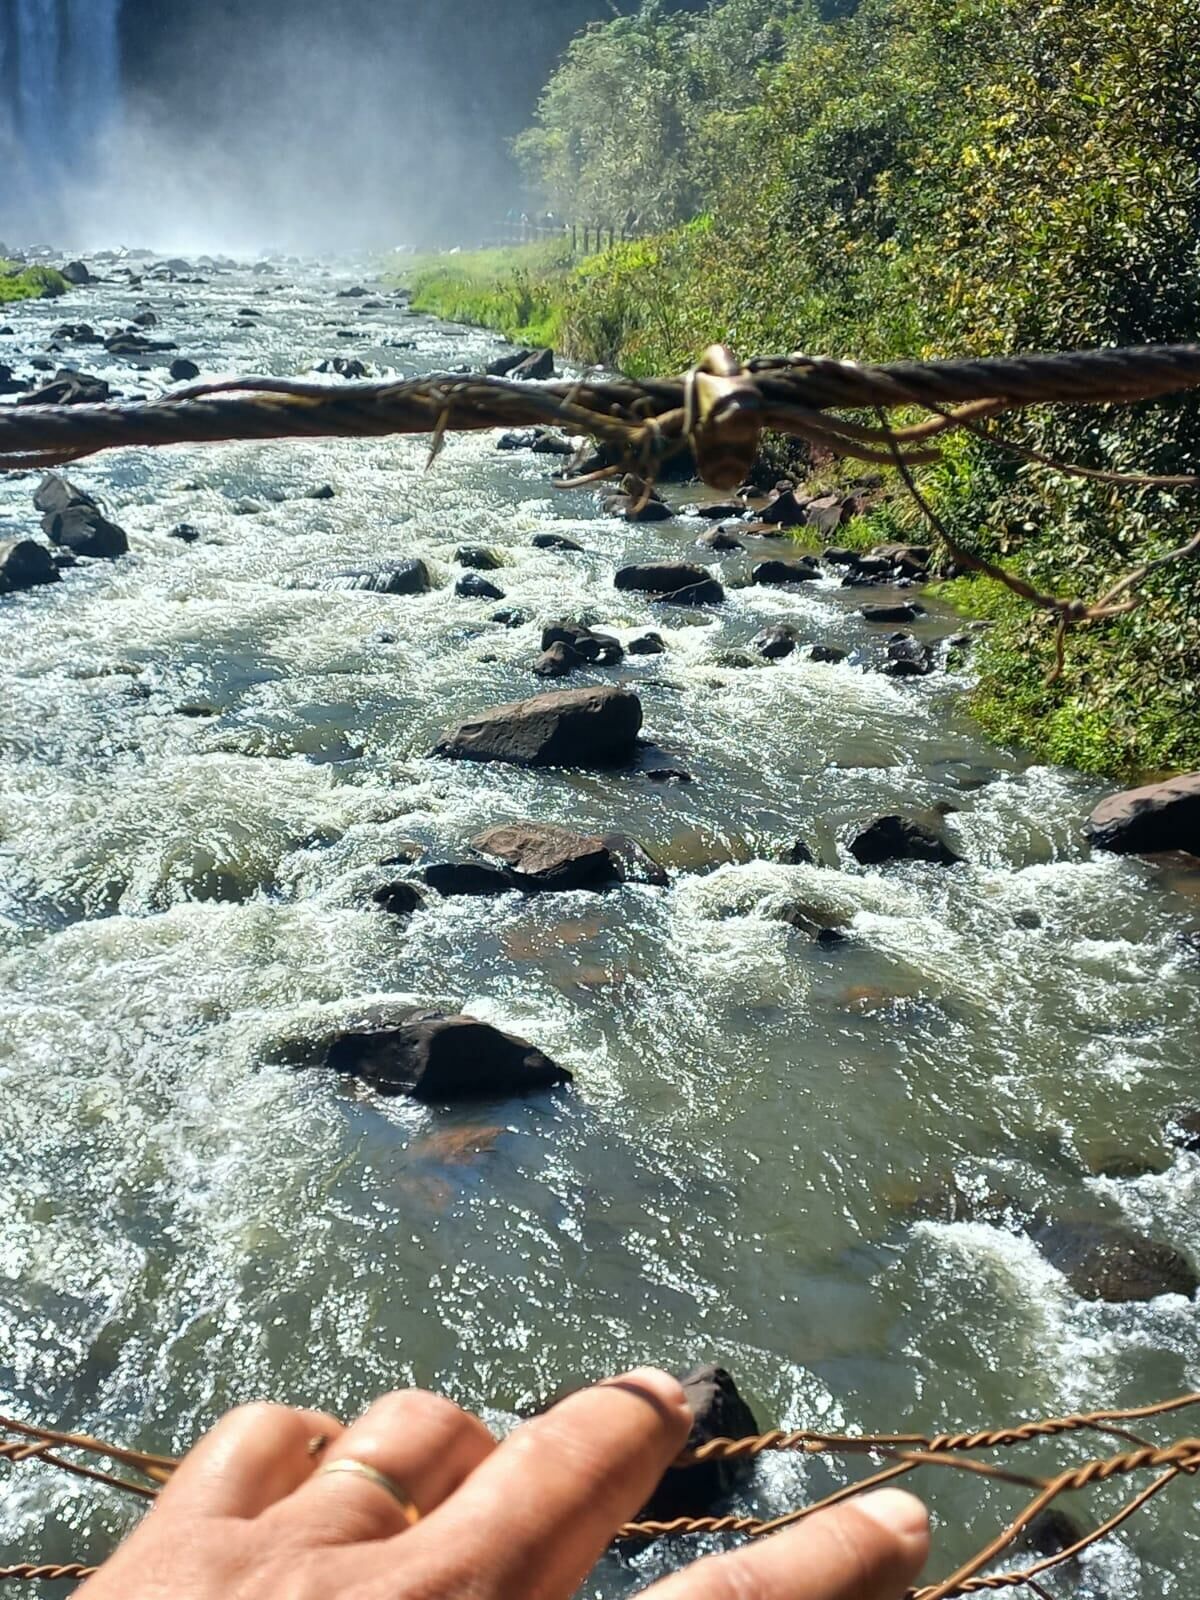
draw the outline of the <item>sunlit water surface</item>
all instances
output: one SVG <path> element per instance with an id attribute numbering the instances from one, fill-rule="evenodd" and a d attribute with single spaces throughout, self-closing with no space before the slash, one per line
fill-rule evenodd
<path id="1" fill-rule="evenodd" d="M 424 441 L 336 442 L 113 453 L 73 470 L 131 533 L 131 556 L 74 571 L 57 587 L 0 600 L 0 1283 L 0 1409 L 172 1451 L 230 1405 L 260 1395 L 353 1413 L 386 1387 L 416 1383 L 444 1391 L 501 1427 L 562 1384 L 649 1360 L 679 1369 L 715 1357 L 730 1367 L 765 1425 L 929 1431 L 1155 1398 L 1200 1385 L 1196 1306 L 1174 1297 L 1134 1307 L 1081 1303 L 1028 1240 L 987 1224 L 921 1221 L 921 1195 L 983 1178 L 1057 1215 L 1123 1219 L 1200 1257 L 1198 1158 L 1171 1155 L 1159 1130 L 1194 1100 L 1200 1000 L 1195 879 L 1088 852 L 1080 828 L 1100 789 L 987 744 L 960 707 L 961 678 L 898 683 L 863 668 L 883 650 L 834 579 L 796 594 L 747 587 L 745 558 L 719 558 L 732 591 L 724 609 L 687 615 L 612 589 L 614 567 L 635 558 L 694 557 L 695 521 L 633 528 L 600 514 L 591 493 L 550 489 L 545 458 L 499 453 L 484 435 L 453 439 L 430 474 Z M 122 322 L 145 300 L 203 371 L 299 373 L 339 352 L 409 375 L 490 356 L 488 337 L 333 298 L 352 279 L 288 266 L 281 277 L 215 276 L 206 287 L 101 288 L 6 312 L 0 359 L 40 350 L 59 321 Z M 432 1111 L 270 1064 L 272 1042 L 366 997 L 449 1003 L 522 1033 L 576 1073 L 574 1090 L 551 1098 Z M 425 752 L 460 714 L 530 693 L 540 624 L 565 613 L 665 633 L 669 651 L 572 681 L 623 681 L 639 691 L 657 755 L 631 771 L 585 774 L 432 763 Z M 368 898 L 402 840 L 453 853 L 488 823 L 523 817 L 629 831 L 673 868 L 670 889 L 437 902 L 407 923 L 373 911 Z M 124 1500 L 31 1467 L 5 1478 L 0 1559 L 103 1556 L 132 1515 Z M 1089 1560 L 1074 1592 L 1131 1598 L 1194 1593 L 1196 1491 L 1185 1483 Z M 896 807 L 942 803 L 967 866 L 857 868 L 845 848 L 856 826 Z M 975 1548 L 1020 1492 L 945 1476 L 934 1482 L 940 1569 Z M 425 557 L 439 587 L 417 599 L 302 587 L 331 566 L 397 554 Z M 849 664 L 729 668 L 718 659 L 775 620 L 856 650 Z M 453 551 L 467 541 L 503 551 L 502 588 L 533 620 L 512 631 L 487 620 L 495 604 L 454 597 Z M 836 1466 L 770 1459 L 743 1504 L 768 1515 L 838 1482 Z M 849 919 L 851 943 L 824 951 L 770 917 L 797 896 Z M 590 1590 L 614 1597 L 683 1559 L 678 1546 L 601 1567 Z M 0 538 L 35 529 L 29 476 L 0 480 Z M 86 349 L 81 363 L 129 391 L 154 393 L 161 377 Z M 819 849 L 825 868 L 773 865 L 770 856 L 799 835 Z M 1162 1169 L 1125 1181 L 1090 1176 L 1114 1155 Z M 644 776 L 663 756 L 697 781 L 665 788 Z M 545 529 L 573 535 L 585 554 L 533 550 Z M 203 532 L 192 547 L 166 537 L 180 520 Z M 241 305 L 264 313 L 254 328 L 232 328 Z M 957 627 L 931 603 L 931 638 Z"/>

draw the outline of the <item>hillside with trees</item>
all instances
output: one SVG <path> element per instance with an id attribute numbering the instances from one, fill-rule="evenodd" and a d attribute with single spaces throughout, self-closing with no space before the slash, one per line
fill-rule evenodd
<path id="1" fill-rule="evenodd" d="M 797 349 L 864 360 L 1195 340 L 1200 330 L 1200 15 L 1192 0 L 927 0 L 724 0 L 691 14 L 651 0 L 635 15 L 592 26 L 572 41 L 516 151 L 538 196 L 560 216 L 636 219 L 640 237 L 582 262 L 544 247 L 523 262 L 487 265 L 492 320 L 533 321 L 579 358 L 643 373 L 681 369 L 716 337 L 745 354 Z M 1192 563 L 1156 573 L 1134 615 L 1075 635 L 1062 679 L 1047 687 L 1050 632 L 1019 603 L 985 582 L 964 585 L 963 603 L 996 619 L 976 703 L 991 730 L 1091 770 L 1122 772 L 1200 764 L 1200 583 Z M 923 476 L 925 489 L 955 536 L 1064 596 L 1092 596 L 1145 555 L 1159 554 L 1195 530 L 1196 495 L 1072 479 L 970 440 Z M 1025 443 L 1062 461 L 1159 474 L 1195 472 L 1200 464 L 1200 403 L 1194 398 L 1122 412 L 1056 413 L 1008 426 Z M 470 262 L 425 283 L 426 303 L 470 314 Z M 898 494 L 883 496 L 868 534 L 914 527 L 915 510 Z"/>

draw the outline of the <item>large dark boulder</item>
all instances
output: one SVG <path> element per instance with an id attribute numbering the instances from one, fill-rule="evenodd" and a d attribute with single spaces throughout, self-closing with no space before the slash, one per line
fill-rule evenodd
<path id="1" fill-rule="evenodd" d="M 447 759 L 506 762 L 526 766 L 585 766 L 613 764 L 631 756 L 642 724 L 642 707 L 637 695 L 626 689 L 607 687 L 555 691 L 486 710 L 445 733 L 430 754 Z"/>
<path id="2" fill-rule="evenodd" d="M 814 561 L 772 559 L 758 563 L 753 570 L 753 582 L 762 585 L 786 585 L 818 581 L 821 577 L 820 567 Z"/>
<path id="3" fill-rule="evenodd" d="M 71 284 L 77 286 L 83 286 L 92 282 L 92 276 L 86 264 L 79 260 L 74 260 L 67 263 L 61 270 L 61 275 Z"/>
<path id="4" fill-rule="evenodd" d="M 620 833 L 582 835 L 558 826 L 534 822 L 522 822 L 491 828 L 472 841 L 474 849 L 503 861 L 516 876 L 519 887 L 532 892 L 603 888 L 616 882 L 637 882 L 665 886 L 669 881 L 666 873 L 637 842 Z"/>
<path id="5" fill-rule="evenodd" d="M 556 641 L 546 648 L 533 663 L 531 670 L 535 675 L 545 679 L 557 679 L 567 676 L 585 665 L 584 660 L 572 646 L 562 641 Z"/>
<path id="6" fill-rule="evenodd" d="M 420 888 L 407 880 L 398 880 L 380 886 L 371 892 L 371 902 L 381 910 L 391 915 L 399 917 L 409 916 L 422 907 L 424 903 L 424 897 Z"/>
<path id="7" fill-rule="evenodd" d="M 614 578 L 614 585 L 618 590 L 647 592 L 662 595 L 674 593 L 692 585 L 703 583 L 709 579 L 709 570 L 701 565 L 679 562 L 654 562 L 627 566 L 618 570 Z"/>
<path id="8" fill-rule="evenodd" d="M 1063 1272 L 1075 1293 L 1085 1299 L 1118 1303 L 1143 1302 L 1169 1293 L 1191 1298 L 1200 1286 L 1200 1278 L 1189 1260 L 1172 1247 L 1118 1225 L 1090 1222 L 1049 1222 L 1033 1226 L 1032 1235 L 1052 1264 Z"/>
<path id="9" fill-rule="evenodd" d="M 440 1103 L 529 1093 L 570 1082 L 572 1075 L 527 1042 L 470 1017 L 417 1011 L 396 1026 L 369 1026 L 340 1033 L 328 1048 L 325 1064 L 339 1072 L 365 1080 L 384 1094 L 405 1095 L 420 1101 Z"/>
<path id="10" fill-rule="evenodd" d="M 671 592 L 654 596 L 655 603 L 682 606 L 702 606 L 722 604 L 725 599 L 725 591 L 720 582 L 713 578 L 706 578 L 699 582 L 690 584 Z"/>
<path id="11" fill-rule="evenodd" d="M 862 865 L 878 865 L 893 861 L 910 860 L 947 865 L 957 864 L 963 859 L 949 845 L 943 836 L 932 827 L 913 818 L 893 814 L 878 819 L 862 832 L 851 844 L 851 853 Z"/>
<path id="12" fill-rule="evenodd" d="M 478 572 L 470 571 L 457 580 L 454 592 L 460 597 L 472 599 L 501 600 L 505 599 L 505 592 L 497 585 Z"/>
<path id="13" fill-rule="evenodd" d="M 443 897 L 485 897 L 513 891 L 519 888 L 513 872 L 486 862 L 457 861 L 433 864 L 424 869 L 423 876 L 425 884 Z"/>
<path id="14" fill-rule="evenodd" d="M 694 1467 L 669 1468 L 636 1520 L 669 1521 L 679 1517 L 703 1517 L 717 1504 L 727 1498 L 753 1471 L 752 1463 L 744 1461 L 710 1461 Z M 724 1368 L 707 1364 L 681 1379 L 694 1417 L 686 1448 L 694 1450 L 716 1438 L 739 1438 L 755 1436 L 762 1431 L 752 1411 L 742 1398 L 732 1377 Z"/>
<path id="15" fill-rule="evenodd" d="M 105 402 L 110 396 L 110 386 L 106 381 L 94 375 L 61 368 L 52 381 L 31 393 L 24 395 L 16 404 L 23 406 L 90 404 Z"/>
<path id="16" fill-rule="evenodd" d="M 115 558 L 127 553 L 129 546 L 125 531 L 107 518 L 94 498 L 60 475 L 48 473 L 34 493 L 34 506 L 42 512 L 42 529 L 51 543 L 76 555 L 97 558 Z"/>
<path id="17" fill-rule="evenodd" d="M 519 381 L 538 381 L 552 379 L 555 374 L 555 361 L 553 349 L 544 348 L 539 350 L 521 353 L 522 358 L 506 372 L 508 379 Z"/>
<path id="18" fill-rule="evenodd" d="M 0 542 L 0 595 L 59 581 L 60 575 L 47 549 L 32 539 L 20 539 Z"/>
<path id="19" fill-rule="evenodd" d="M 198 365 L 189 359 L 180 357 L 171 362 L 168 370 L 170 378 L 174 381 L 192 381 L 200 377 L 200 369 Z"/>
<path id="20" fill-rule="evenodd" d="M 1192 773 L 1109 797 L 1094 810 L 1087 826 L 1090 840 L 1099 848 L 1119 853 L 1149 853 L 1181 851 L 1200 856 L 1200 773 Z"/>
<path id="21" fill-rule="evenodd" d="M 432 580 L 426 563 L 419 558 L 379 562 L 358 567 L 343 568 L 329 575 L 325 585 L 330 588 L 409 596 L 424 593 L 432 588 Z"/>
<path id="22" fill-rule="evenodd" d="M 883 669 L 886 675 L 899 678 L 929 676 L 934 670 L 936 664 L 932 648 L 908 634 L 898 634 L 888 642 L 888 660 Z"/>

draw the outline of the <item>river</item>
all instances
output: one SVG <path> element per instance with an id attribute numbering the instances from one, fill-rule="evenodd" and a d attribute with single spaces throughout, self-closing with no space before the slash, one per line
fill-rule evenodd
<path id="1" fill-rule="evenodd" d="M 1161 1130 L 1198 1096 L 1200 876 L 1088 851 L 1081 826 L 1103 787 L 989 744 L 963 709 L 963 676 L 897 682 L 869 669 L 883 647 L 835 576 L 795 593 L 745 586 L 747 559 L 715 556 L 731 589 L 725 607 L 687 615 L 612 588 L 613 569 L 633 559 L 695 558 L 696 520 L 630 526 L 603 514 L 590 490 L 554 491 L 547 460 L 476 436 L 452 438 L 429 473 L 424 440 L 321 442 L 114 452 L 71 470 L 130 533 L 131 555 L 71 571 L 60 585 L 0 600 L 0 1410 L 166 1450 L 181 1449 L 226 1406 L 259 1394 L 353 1413 L 389 1385 L 433 1385 L 502 1427 L 564 1384 L 648 1360 L 679 1369 L 716 1357 L 730 1368 L 764 1425 L 934 1431 L 1162 1397 L 1200 1385 L 1196 1303 L 1175 1295 L 1124 1306 L 1080 1300 L 1028 1236 L 988 1220 L 938 1220 L 947 1186 L 1012 1193 L 1054 1217 L 1122 1221 L 1200 1259 L 1200 1157 L 1173 1151 Z M 336 298 L 349 268 L 214 275 L 205 286 L 97 284 L 66 301 L 7 308 L 0 358 L 39 350 L 59 322 L 122 323 L 143 300 L 203 372 L 300 373 L 338 353 L 411 375 L 494 356 L 490 336 Z M 366 996 L 454 1004 L 527 1037 L 576 1073 L 571 1091 L 527 1101 L 434 1111 L 271 1063 L 275 1040 Z M 696 781 L 664 787 L 643 772 L 542 772 L 428 760 L 436 735 L 468 712 L 531 693 L 541 623 L 584 614 L 623 636 L 656 626 L 668 650 L 570 680 L 635 686 L 655 746 Z M 406 922 L 377 912 L 368 899 L 404 840 L 443 860 L 489 824 L 521 817 L 631 833 L 672 870 L 671 888 L 438 901 Z M 0 1560 L 102 1556 L 132 1515 L 124 1500 L 30 1466 L 4 1480 Z M 1200 1546 L 1195 1490 L 1177 1487 L 1056 1591 L 1129 1598 L 1189 1594 Z M 858 826 L 897 808 L 941 806 L 965 865 L 857 867 L 845 847 Z M 939 1515 L 937 1570 L 974 1549 L 1022 1493 L 945 1474 L 928 1486 Z M 302 586 L 332 566 L 419 553 L 438 579 L 433 593 L 407 598 Z M 722 658 L 777 620 L 855 652 L 836 667 L 791 658 L 745 670 Z M 495 604 L 455 596 L 453 551 L 466 542 L 501 551 L 500 587 L 532 620 L 515 629 L 488 621 Z M 771 1514 L 836 1482 L 836 1466 L 772 1458 L 740 1503 Z M 601 1567 L 588 1591 L 613 1598 L 681 1560 L 678 1546 Z M 771 918 L 790 897 L 846 922 L 848 942 L 825 949 Z M 0 479 L 0 538 L 35 530 L 29 475 Z M 85 348 L 79 362 L 127 391 L 154 392 L 164 376 Z M 803 835 L 825 865 L 785 867 L 770 858 Z M 532 548 L 543 531 L 569 534 L 583 554 Z M 931 639 L 962 625 L 928 598 Z M 167 536 L 182 521 L 201 531 L 191 546 Z"/>

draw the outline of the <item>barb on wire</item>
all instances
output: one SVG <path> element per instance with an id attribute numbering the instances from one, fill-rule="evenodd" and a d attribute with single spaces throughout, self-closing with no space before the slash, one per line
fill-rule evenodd
<path id="1" fill-rule="evenodd" d="M 931 1435 L 912 1433 L 841 1435 L 823 1432 L 774 1430 L 750 1438 L 713 1440 L 681 1455 L 675 1465 L 685 1468 L 716 1460 L 753 1459 L 768 1452 L 872 1457 L 885 1464 L 819 1500 L 768 1520 L 739 1515 L 692 1517 L 628 1523 L 618 1531 L 621 1541 L 710 1534 L 765 1538 L 835 1505 L 911 1473 L 931 1468 L 958 1471 L 1036 1491 L 1033 1498 L 981 1551 L 944 1581 L 911 1591 L 909 1600 L 934 1600 L 1023 1587 L 1041 1596 L 1040 1577 L 1061 1567 L 1119 1529 L 1181 1476 L 1200 1474 L 1200 1438 L 1186 1438 L 1164 1445 L 1139 1440 L 1135 1448 L 1080 1463 L 1047 1477 L 976 1459 L 976 1452 L 1007 1450 L 1090 1432 L 1137 1438 L 1123 1425 L 1163 1418 L 1200 1404 L 1198 1392 L 1143 1407 L 1075 1414 L 972 1432 Z M 112 1445 L 88 1435 L 62 1432 L 0 1417 L 0 1461 L 29 1462 L 92 1477 L 109 1485 L 152 1498 L 178 1464 L 174 1459 Z M 1080 1492 L 1147 1471 L 1158 1474 L 1115 1513 L 1065 1549 L 1022 1568 L 989 1574 L 985 1571 L 1011 1549 L 1039 1515 L 1064 1494 Z M 41 1581 L 80 1580 L 95 1570 L 81 1563 L 27 1563 L 0 1568 L 0 1580 Z M 86 1468 L 62 1455 L 63 1450 L 107 1458 L 134 1470 L 151 1481 L 152 1487 Z"/>

